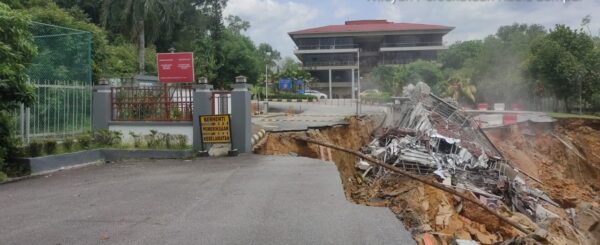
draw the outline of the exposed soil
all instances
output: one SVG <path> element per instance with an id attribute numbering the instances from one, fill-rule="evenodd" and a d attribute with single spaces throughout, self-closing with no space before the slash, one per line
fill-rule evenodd
<path id="1" fill-rule="evenodd" d="M 599 204 L 600 176 L 600 122 L 588 120 L 563 120 L 553 124 L 541 124 L 525 123 L 506 128 L 488 129 L 486 133 L 490 139 L 508 160 L 512 161 L 514 165 L 543 182 L 543 185 L 526 178 L 527 183 L 544 191 L 564 208 L 573 208 L 583 202 Z"/>
<path id="2" fill-rule="evenodd" d="M 482 244 L 494 244 L 523 234 L 471 203 L 465 202 L 450 194 L 415 181 L 399 176 L 388 176 L 370 183 L 364 180 L 355 168 L 356 158 L 349 154 L 328 150 L 315 145 L 293 140 L 292 135 L 305 136 L 331 143 L 350 149 L 357 150 L 371 140 L 371 133 L 379 122 L 378 118 L 352 118 L 349 125 L 302 132 L 279 133 L 275 134 L 269 133 L 261 145 L 256 148 L 255 152 L 261 154 L 279 155 L 296 154 L 303 156 L 333 161 L 338 168 L 346 196 L 352 202 L 363 205 L 389 207 L 403 222 L 419 244 L 448 244 L 454 238 L 478 241 Z M 545 206 L 549 210 L 558 214 L 562 218 L 543 224 L 547 231 L 549 244 L 596 244 L 593 237 L 598 235 L 598 219 L 594 218 L 598 205 L 598 191 L 600 187 L 600 123 L 592 122 L 566 121 L 558 123 L 555 128 L 550 125 L 521 125 L 506 129 L 490 130 L 486 132 L 502 153 L 518 167 L 535 178 L 541 180 L 543 184 L 524 178 L 530 184 L 544 191 L 554 200 L 560 204 L 561 208 Z M 500 205 L 499 212 L 533 231 L 540 227 L 524 215 L 512 212 L 507 207 Z M 577 206 L 577 216 L 586 212 L 590 214 L 577 220 L 581 229 L 589 230 L 589 234 L 583 231 L 576 231 L 567 224 L 571 219 L 563 209 Z M 576 153 L 567 146 L 569 141 L 580 153 Z M 526 240 L 522 244 L 530 244 L 531 240 Z"/>

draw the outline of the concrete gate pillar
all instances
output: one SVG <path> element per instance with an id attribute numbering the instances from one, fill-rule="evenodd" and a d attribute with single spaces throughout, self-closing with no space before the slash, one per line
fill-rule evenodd
<path id="1" fill-rule="evenodd" d="M 93 87 L 92 100 L 92 130 L 95 131 L 103 129 L 109 130 L 109 123 L 111 119 L 111 89 L 109 85 L 99 85 Z"/>
<path id="2" fill-rule="evenodd" d="M 248 90 L 248 86 L 246 83 L 246 78 L 242 76 L 236 78 L 236 82 L 233 86 L 233 90 L 231 94 L 232 112 L 231 118 L 232 134 L 232 148 L 237 149 L 239 153 L 247 153 L 251 152 L 251 96 Z"/>
<path id="3" fill-rule="evenodd" d="M 212 93 L 213 85 L 205 84 L 199 84 L 195 90 L 193 96 L 193 140 L 192 138 L 193 146 L 193 150 L 196 152 L 201 151 L 203 147 L 201 137 L 200 138 L 201 132 L 199 118 L 200 115 L 212 115 Z M 208 151 L 209 149 L 207 145 L 205 145 L 203 150 Z"/>

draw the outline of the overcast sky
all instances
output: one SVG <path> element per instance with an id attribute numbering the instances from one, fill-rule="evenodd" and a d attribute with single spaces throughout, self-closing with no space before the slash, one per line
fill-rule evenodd
<path id="1" fill-rule="evenodd" d="M 551 29 L 555 24 L 565 24 L 573 27 L 580 28 L 581 19 L 588 14 L 592 16 L 591 30 L 595 36 L 600 32 L 600 0 L 582 0 L 574 1 L 548 0 L 477 1 L 459 0 L 453 1 L 415 0 L 388 0 L 294 0 L 290 1 L 278 0 L 229 0 L 224 15 L 237 15 L 251 23 L 251 28 L 246 32 L 256 44 L 264 42 L 268 43 L 281 52 L 283 57 L 288 56 L 293 56 L 294 44 L 287 34 L 288 32 L 331 24 L 343 24 L 346 20 L 369 19 L 385 19 L 396 22 L 405 22 L 446 25 L 456 28 L 444 37 L 447 45 L 459 40 L 480 39 L 495 32 L 499 26 L 516 23 L 541 24 Z"/>

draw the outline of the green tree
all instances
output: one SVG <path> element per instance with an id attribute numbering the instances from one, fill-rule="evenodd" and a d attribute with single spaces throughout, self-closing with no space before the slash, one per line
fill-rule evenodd
<path id="1" fill-rule="evenodd" d="M 439 87 L 439 83 L 443 80 L 443 74 L 440 68 L 436 63 L 430 61 L 416 60 L 418 61 L 403 65 L 381 66 L 374 69 L 371 73 L 371 79 L 384 91 L 389 91 L 394 95 L 398 95 L 402 93 L 402 88 L 410 83 L 415 84 L 420 81 L 424 82 L 434 89 L 434 91 Z"/>
<path id="2" fill-rule="evenodd" d="M 102 7 L 102 1 L 96 0 L 54 0 L 58 6 L 66 10 L 73 15 L 76 14 L 80 16 L 84 15 L 86 19 L 89 19 L 89 21 L 97 25 L 101 24 L 100 20 Z M 80 18 L 76 19 L 84 20 Z"/>
<path id="3" fill-rule="evenodd" d="M 292 69 L 298 69 L 301 67 L 301 63 L 300 63 L 295 59 L 291 57 L 285 57 L 281 62 L 278 68 L 279 70 Z"/>
<path id="4" fill-rule="evenodd" d="M 160 35 L 170 36 L 178 20 L 180 10 L 189 6 L 187 1 L 137 0 L 128 0 L 124 1 L 116 0 L 103 0 L 101 20 L 102 24 L 105 28 L 110 28 L 118 30 L 133 41 L 137 41 L 138 53 L 138 70 L 140 74 L 145 73 L 145 50 L 147 41 L 152 43 L 158 39 Z"/>
<path id="5" fill-rule="evenodd" d="M 456 73 L 451 76 L 445 83 L 446 87 L 445 95 L 453 98 L 457 102 L 462 103 L 475 104 L 476 100 L 475 96 L 477 91 L 476 86 L 472 83 L 470 78 L 460 73 Z"/>
<path id="6" fill-rule="evenodd" d="M 28 1 L 21 1 L 18 10 L 28 14 L 33 21 L 69 28 L 90 32 L 92 35 L 92 64 L 93 80 L 96 81 L 103 73 L 103 69 L 108 66 L 105 62 L 107 58 L 106 54 L 106 50 L 108 43 L 106 37 L 106 32 L 101 28 L 85 20 L 79 20 L 75 18 L 68 12 L 60 8 L 53 1 L 35 0 L 30 0 Z M 73 38 L 81 38 L 79 35 Z M 67 55 L 66 51 L 63 55 Z"/>
<path id="7" fill-rule="evenodd" d="M 13 10 L 6 4 L 0 3 L 0 28 L 2 34 L 0 36 L 0 135 L 0 176 L 4 168 L 4 163 L 14 145 L 12 124 L 10 112 L 18 107 L 20 104 L 29 105 L 34 101 L 33 90 L 31 86 L 27 84 L 28 78 L 26 74 L 27 69 L 36 53 L 32 35 L 28 30 L 30 19 L 23 14 Z"/>
<path id="8" fill-rule="evenodd" d="M 256 83 L 262 70 L 261 65 L 262 64 L 257 54 L 257 50 L 252 41 L 247 37 L 240 34 L 236 34 L 228 30 L 224 31 L 223 40 L 219 43 L 222 48 L 221 53 L 223 63 L 219 67 L 214 85 L 218 88 L 227 88 L 229 84 L 234 82 L 236 76 L 243 75 L 247 77 L 250 83 Z M 216 53 L 218 58 L 219 55 L 218 50 Z M 215 63 L 219 64 L 218 59 Z"/>
<path id="9" fill-rule="evenodd" d="M 228 24 L 227 28 L 231 31 L 236 34 L 240 34 L 245 31 L 246 31 L 250 28 L 250 24 L 249 22 L 242 19 L 238 16 L 233 15 L 229 15 L 226 19 L 227 24 Z"/>
<path id="10" fill-rule="evenodd" d="M 216 59 L 216 50 L 211 39 L 205 36 L 196 40 L 194 49 L 195 69 L 197 75 L 206 77 L 210 82 L 217 80 L 218 73 L 217 75 L 218 65 Z"/>
<path id="11" fill-rule="evenodd" d="M 262 43 L 258 45 L 257 49 L 259 59 L 265 64 L 269 66 L 270 67 L 275 67 L 277 63 L 277 62 L 281 60 L 281 56 L 280 52 L 276 50 L 269 44 L 265 43 Z"/>
<path id="12" fill-rule="evenodd" d="M 467 61 L 461 72 L 467 76 L 478 88 L 477 98 L 481 101 L 510 103 L 525 102 L 531 98 L 531 81 L 523 73 L 523 67 L 528 56 L 532 43 L 547 34 L 542 26 L 536 25 L 514 24 L 513 25 L 500 27 L 495 35 L 486 37 L 483 42 L 482 49 L 478 56 L 470 61 Z"/>
<path id="13" fill-rule="evenodd" d="M 384 91 L 388 91 L 395 95 L 400 93 L 397 90 L 403 86 L 400 81 L 396 81 L 394 74 L 396 69 L 399 67 L 396 66 L 387 65 L 385 66 L 379 66 L 373 69 L 370 73 L 370 78 L 375 84 L 379 86 L 380 90 Z"/>
<path id="14" fill-rule="evenodd" d="M 564 101 L 568 111 L 571 108 L 568 100 L 581 92 L 584 98 L 588 98 L 592 97 L 598 86 L 600 59 L 600 50 L 595 46 L 591 37 L 582 30 L 575 30 L 563 25 L 558 25 L 544 38 L 536 41 L 532 47 L 530 56 L 527 63 L 528 73 L 533 79 L 540 81 L 542 85 L 550 90 L 559 99 Z"/>
<path id="15" fill-rule="evenodd" d="M 459 69 L 465 66 L 467 62 L 470 62 L 478 56 L 482 52 L 483 44 L 482 40 L 473 40 L 469 41 L 457 42 L 449 46 L 448 50 L 444 51 L 440 54 L 438 59 L 443 66 L 444 69 Z"/>

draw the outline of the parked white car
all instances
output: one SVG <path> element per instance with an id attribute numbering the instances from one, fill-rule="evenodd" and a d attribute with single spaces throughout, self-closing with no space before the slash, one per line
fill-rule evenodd
<path id="1" fill-rule="evenodd" d="M 321 99 L 327 99 L 328 97 L 327 95 L 318 91 L 314 90 L 305 90 L 304 94 L 307 95 L 315 96 L 316 98 Z"/>

